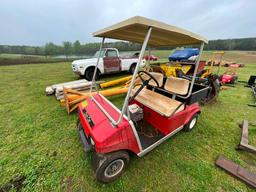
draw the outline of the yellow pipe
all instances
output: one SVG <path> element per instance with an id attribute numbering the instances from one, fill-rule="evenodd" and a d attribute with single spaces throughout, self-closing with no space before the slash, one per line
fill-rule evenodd
<path id="1" fill-rule="evenodd" d="M 101 89 L 102 88 L 105 88 L 117 85 L 126 83 L 128 81 L 132 78 L 132 76 L 128 76 L 126 77 L 125 77 L 118 79 L 103 83 L 100 84 Z"/>
<path id="2" fill-rule="evenodd" d="M 128 89 L 129 88 L 124 87 L 122 88 L 116 88 L 105 90 L 99 91 L 100 95 L 101 94 L 104 96 L 109 97 L 107 96 L 111 96 L 127 93 Z M 79 95 L 72 93 L 67 95 L 67 98 L 69 102 L 72 102 L 79 99 L 88 99 L 90 97 L 90 93 L 82 93 Z M 98 92 L 92 92 L 92 95 L 96 95 Z M 65 100 L 61 100 L 61 106 L 64 102 L 65 104 Z"/>

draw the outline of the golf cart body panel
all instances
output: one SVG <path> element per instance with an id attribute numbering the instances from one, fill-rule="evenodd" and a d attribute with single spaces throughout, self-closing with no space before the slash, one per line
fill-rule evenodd
<path id="1" fill-rule="evenodd" d="M 169 117 L 166 117 L 153 110 L 137 101 L 133 102 L 137 104 L 141 107 L 143 107 L 144 115 L 144 120 L 146 121 L 161 132 L 162 134 L 167 135 L 169 134 L 179 127 L 184 126 L 190 119 L 194 114 L 199 113 L 200 113 L 200 108 L 198 104 L 197 103 L 189 106 L 186 106 L 185 109 L 177 113 L 176 113 Z"/>
<path id="2" fill-rule="evenodd" d="M 125 149 L 137 154 L 139 151 L 139 147 L 134 134 L 131 123 L 125 117 L 122 122 L 115 127 L 110 123 L 108 119 L 105 115 L 96 105 L 91 99 L 87 99 L 88 104 L 85 108 L 82 103 L 79 106 L 79 114 L 80 120 L 86 136 L 92 138 L 94 143 L 95 151 L 99 153 L 107 153 L 113 151 Z M 103 96 L 99 94 L 93 97 L 108 111 L 108 112 L 116 121 L 120 115 L 120 111 L 112 106 L 108 100 Z"/>
<path id="3" fill-rule="evenodd" d="M 125 150 L 130 151 L 138 155 L 143 150 L 137 136 L 134 132 L 133 127 L 134 126 L 132 122 L 127 120 L 127 117 L 123 118 L 122 122 L 115 127 L 111 124 L 105 115 L 96 105 L 90 98 L 87 102 L 86 108 L 82 103 L 79 106 L 79 114 L 80 120 L 86 136 L 88 140 L 92 139 L 94 143 L 94 148 L 97 153 L 107 153 L 120 150 Z M 136 101 L 132 102 L 137 104 L 141 107 L 143 107 L 144 114 L 143 118 L 165 136 L 170 134 L 178 128 L 183 127 L 190 120 L 192 116 L 200 112 L 200 108 L 197 103 L 185 107 L 185 109 L 169 117 L 166 117 L 152 109 L 148 107 L 144 106 L 140 103 Z M 116 121 L 120 115 L 120 111 L 112 106 L 107 99 L 103 96 L 99 94 L 93 97 L 102 105 Z"/>

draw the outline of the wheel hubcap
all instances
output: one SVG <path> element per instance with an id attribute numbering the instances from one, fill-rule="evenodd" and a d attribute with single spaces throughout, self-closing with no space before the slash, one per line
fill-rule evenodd
<path id="1" fill-rule="evenodd" d="M 109 164 L 106 168 L 104 172 L 105 177 L 113 177 L 119 174 L 122 170 L 124 166 L 124 161 L 122 159 L 119 159 L 115 160 Z"/>
<path id="2" fill-rule="evenodd" d="M 195 126 L 196 122 L 197 119 L 195 118 L 194 117 L 190 123 L 189 128 L 190 129 L 191 129 Z"/>

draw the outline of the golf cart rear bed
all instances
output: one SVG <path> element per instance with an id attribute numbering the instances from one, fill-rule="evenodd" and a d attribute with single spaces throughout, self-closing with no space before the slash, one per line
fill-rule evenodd
<path id="1" fill-rule="evenodd" d="M 194 84 L 191 95 L 187 98 L 185 99 L 178 96 L 176 96 L 176 100 L 187 104 L 190 105 L 194 103 L 200 103 L 206 100 L 211 91 L 211 87 L 198 84 Z M 168 97 L 172 97 L 172 94 L 169 92 L 163 89 L 155 89 L 155 91 L 160 93 Z"/>

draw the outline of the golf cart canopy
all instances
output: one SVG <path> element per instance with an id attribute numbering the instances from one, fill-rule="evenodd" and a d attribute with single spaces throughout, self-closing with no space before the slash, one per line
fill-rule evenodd
<path id="1" fill-rule="evenodd" d="M 186 30 L 154 20 L 138 16 L 136 16 L 129 19 L 125 20 L 121 22 L 93 33 L 93 37 L 104 37 L 109 38 L 129 41 L 138 43 L 142 44 L 146 35 L 148 31 L 149 27 L 152 27 L 152 32 L 148 44 L 153 47 L 168 46 L 191 45 L 199 44 L 204 43 L 208 43 L 208 40 L 198 35 Z"/>

